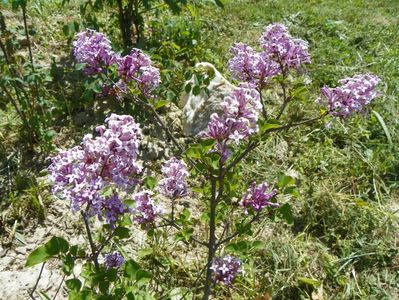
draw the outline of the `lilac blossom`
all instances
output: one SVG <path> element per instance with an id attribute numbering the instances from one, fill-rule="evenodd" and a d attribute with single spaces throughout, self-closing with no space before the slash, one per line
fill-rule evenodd
<path id="1" fill-rule="evenodd" d="M 164 177 L 159 184 L 159 191 L 164 195 L 171 198 L 179 198 L 187 195 L 187 186 L 186 177 L 188 176 L 187 167 L 184 161 L 178 159 L 174 157 L 165 162 L 162 168 L 162 173 Z"/>
<path id="2" fill-rule="evenodd" d="M 241 200 L 240 205 L 244 207 L 246 213 L 248 213 L 247 209 L 250 207 L 256 212 L 260 211 L 267 206 L 276 207 L 280 205 L 269 201 L 277 194 L 277 190 L 275 189 L 270 190 L 268 183 L 262 183 L 258 185 L 254 181 Z"/>
<path id="3" fill-rule="evenodd" d="M 235 278 L 239 273 L 244 274 L 244 272 L 242 269 L 242 265 L 241 261 L 237 258 L 228 255 L 223 257 L 215 257 L 212 264 L 211 269 L 214 275 L 214 279 L 216 283 L 222 283 L 230 286 Z"/>
<path id="4" fill-rule="evenodd" d="M 365 74 L 363 75 L 357 75 L 353 77 L 340 80 L 339 82 L 341 86 L 334 88 L 330 88 L 326 86 L 321 89 L 322 94 L 328 100 L 328 110 L 331 115 L 343 118 L 345 118 L 357 112 L 361 112 L 365 106 L 369 105 L 373 99 L 380 94 L 376 91 L 376 87 L 380 81 L 380 78 L 371 74 Z"/>
<path id="5" fill-rule="evenodd" d="M 144 95 L 151 96 L 152 91 L 161 83 L 159 70 L 151 65 L 151 59 L 145 54 L 140 50 L 134 48 L 129 55 L 124 56 L 118 60 L 118 74 L 127 85 L 130 82 L 135 82 L 137 88 L 142 91 Z"/>
<path id="6" fill-rule="evenodd" d="M 154 91 L 159 85 L 161 81 L 159 69 L 153 66 L 150 58 L 140 50 L 135 48 L 127 55 L 122 57 L 118 54 L 113 52 L 109 41 L 104 35 L 93 30 L 87 30 L 77 34 L 77 38 L 74 42 L 74 55 L 79 63 L 84 63 L 85 67 L 84 71 L 86 75 L 92 75 L 102 73 L 107 73 L 109 81 L 103 84 L 100 96 L 115 95 L 119 99 L 123 99 L 123 94 L 127 92 L 130 83 L 137 89 L 141 91 L 146 97 L 152 97 Z M 118 75 L 121 79 L 118 81 L 110 77 L 113 75 Z M 117 74 L 112 74 L 112 65 L 117 69 Z M 116 83 L 109 83 L 117 81 Z"/>
<path id="7" fill-rule="evenodd" d="M 223 117 L 219 117 L 216 113 L 212 115 L 206 131 L 202 133 L 202 135 L 208 137 L 221 141 L 221 140 L 230 139 L 236 141 L 237 143 L 242 139 L 247 137 L 258 131 L 258 127 L 257 123 L 260 111 L 262 107 L 260 101 L 259 93 L 254 88 L 247 86 L 242 86 L 235 89 L 232 94 L 225 97 L 221 104 L 221 106 L 224 111 Z"/>
<path id="8" fill-rule="evenodd" d="M 113 114 L 105 120 L 108 126 L 100 126 L 95 129 L 100 135 L 94 138 L 91 134 L 84 136 L 82 145 L 71 149 L 62 151 L 56 156 L 52 158 L 52 162 L 49 167 L 50 175 L 50 179 L 54 185 L 53 192 L 71 201 L 71 206 L 74 211 L 79 211 L 85 204 L 89 211 L 89 215 L 97 215 L 100 217 L 104 211 L 106 218 L 109 222 L 114 221 L 115 213 L 120 210 L 115 197 L 107 198 L 100 193 L 104 188 L 109 186 L 132 187 L 137 183 L 133 176 L 140 173 L 142 169 L 141 165 L 137 161 L 138 148 L 141 138 L 141 131 L 139 127 L 131 116 Z"/>
<path id="9" fill-rule="evenodd" d="M 269 55 L 271 59 L 275 60 L 284 68 L 297 68 L 306 63 L 310 63 L 311 61 L 310 55 L 308 51 L 308 43 L 304 40 L 292 38 L 287 29 L 283 24 L 276 23 L 266 26 L 264 31 L 259 41 L 263 49 L 265 54 Z"/>
<path id="10" fill-rule="evenodd" d="M 238 144 L 243 139 L 257 132 L 258 128 L 257 122 L 261 108 L 259 93 L 250 85 L 243 85 L 234 90 L 231 95 L 225 97 L 221 104 L 224 114 L 222 117 L 215 113 L 211 115 L 211 118 L 209 123 L 207 129 L 200 134 L 202 137 L 206 137 L 214 139 L 217 141 L 216 150 L 221 156 L 224 161 L 229 155 L 227 144 L 231 140 Z"/>
<path id="11" fill-rule="evenodd" d="M 106 269 L 118 269 L 125 263 L 125 259 L 123 257 L 119 252 L 115 251 L 116 252 L 106 254 L 104 258 L 105 260 L 105 265 Z"/>
<path id="12" fill-rule="evenodd" d="M 232 74 L 235 78 L 243 81 L 252 83 L 262 88 L 268 81 L 272 77 L 278 74 L 280 71 L 279 65 L 274 61 L 269 58 L 269 56 L 264 53 L 257 52 L 247 45 L 242 43 L 236 43 L 231 47 L 230 52 L 235 56 L 229 60 L 229 69 Z"/>
<path id="13" fill-rule="evenodd" d="M 133 197 L 136 203 L 136 206 L 134 210 L 135 215 L 134 220 L 139 224 L 144 224 L 146 225 L 154 223 L 157 216 L 163 212 L 162 208 L 154 202 L 152 198 L 153 192 L 147 190 L 143 190 L 143 191 L 136 193 Z"/>
<path id="14" fill-rule="evenodd" d="M 77 34 L 77 39 L 73 43 L 74 48 L 73 52 L 76 59 L 79 63 L 83 63 L 86 65 L 84 70 L 87 75 L 91 75 L 101 73 L 118 60 L 118 55 L 112 51 L 111 45 L 109 40 L 101 33 L 88 29 L 88 30 L 81 32 Z"/>
<path id="15" fill-rule="evenodd" d="M 124 206 L 119 197 L 116 193 L 114 195 L 102 203 L 102 209 L 104 212 L 104 214 L 108 224 L 114 225 L 114 224 L 118 219 L 123 214 L 129 210 Z"/>

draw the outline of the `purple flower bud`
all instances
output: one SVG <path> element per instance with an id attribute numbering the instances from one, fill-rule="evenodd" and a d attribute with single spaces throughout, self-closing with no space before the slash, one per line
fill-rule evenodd
<path id="1" fill-rule="evenodd" d="M 104 212 L 105 217 L 107 221 L 107 223 L 113 226 L 119 217 L 120 216 L 124 214 L 127 210 L 123 205 L 120 199 L 119 198 L 118 194 L 115 193 L 113 196 L 107 199 L 104 199 L 102 205 L 102 209 Z"/>
<path id="2" fill-rule="evenodd" d="M 125 262 L 125 260 L 120 253 L 115 251 L 116 252 L 106 254 L 105 257 L 105 265 L 106 269 L 119 269 Z"/>
<path id="3" fill-rule="evenodd" d="M 243 197 L 240 203 L 240 205 L 244 207 L 245 213 L 248 213 L 247 209 L 250 207 L 256 212 L 261 211 L 265 206 L 277 207 L 280 205 L 269 201 L 271 199 L 277 194 L 277 189 L 269 190 L 269 185 L 266 183 L 262 183 L 256 186 L 256 182 L 253 182 L 247 192 Z"/>
<path id="4" fill-rule="evenodd" d="M 242 269 L 242 265 L 241 261 L 237 258 L 228 255 L 223 257 L 215 257 L 213 261 L 211 269 L 212 269 L 214 275 L 214 279 L 216 283 L 222 283 L 231 286 L 234 279 L 239 273 L 244 274 L 244 272 Z"/>
<path id="5" fill-rule="evenodd" d="M 321 89 L 322 94 L 328 100 L 328 110 L 331 115 L 343 118 L 346 118 L 354 113 L 363 111 L 364 107 L 370 104 L 373 99 L 380 94 L 376 91 L 376 87 L 381 80 L 376 76 L 371 74 L 365 74 L 363 75 L 357 75 L 351 78 L 347 78 L 339 81 L 341 85 L 340 87 L 330 88 L 326 86 Z"/>
<path id="6" fill-rule="evenodd" d="M 187 188 L 186 177 L 188 176 L 187 167 L 185 163 L 181 160 L 179 160 L 173 157 L 171 159 L 165 162 L 162 168 L 162 172 L 164 177 L 159 183 L 159 191 L 164 195 L 171 198 L 179 198 L 187 195 Z"/>
<path id="7" fill-rule="evenodd" d="M 135 215 L 134 220 L 139 224 L 150 224 L 155 222 L 155 217 L 163 212 L 162 208 L 158 205 L 156 205 L 151 197 L 153 194 L 150 190 L 145 190 L 134 194 L 133 198 L 136 202 L 136 206 L 134 210 Z"/>

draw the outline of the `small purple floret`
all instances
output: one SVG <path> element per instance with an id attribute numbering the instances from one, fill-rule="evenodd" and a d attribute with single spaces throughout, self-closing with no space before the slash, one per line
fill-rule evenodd
<path id="1" fill-rule="evenodd" d="M 223 257 L 215 257 L 213 261 L 211 269 L 212 269 L 214 275 L 214 279 L 216 283 L 222 283 L 231 286 L 234 279 L 239 273 L 244 274 L 241 261 L 237 258 L 228 255 Z"/>
<path id="2" fill-rule="evenodd" d="M 270 190 L 268 183 L 262 183 L 258 185 L 254 181 L 241 200 L 240 205 L 244 207 L 246 213 L 248 213 L 247 209 L 252 208 L 256 212 L 260 211 L 267 206 L 276 207 L 280 204 L 268 201 L 271 199 L 277 194 L 277 190 L 275 189 Z"/>
<path id="3" fill-rule="evenodd" d="M 187 195 L 187 189 L 186 177 L 188 176 L 187 167 L 183 161 L 173 157 L 165 162 L 162 168 L 162 172 L 164 177 L 159 183 L 159 191 L 164 195 L 171 198 L 179 198 Z"/>
<path id="4" fill-rule="evenodd" d="M 106 269 L 119 269 L 125 262 L 125 260 L 120 253 L 115 251 L 116 252 L 106 254 L 105 257 L 105 265 Z"/>
<path id="5" fill-rule="evenodd" d="M 134 210 L 134 215 L 135 213 L 134 220 L 139 224 L 150 224 L 154 223 L 157 216 L 163 212 L 162 208 L 158 205 L 156 205 L 152 198 L 153 192 L 148 190 L 144 190 L 135 194 L 133 198 L 136 202 L 136 206 Z"/>

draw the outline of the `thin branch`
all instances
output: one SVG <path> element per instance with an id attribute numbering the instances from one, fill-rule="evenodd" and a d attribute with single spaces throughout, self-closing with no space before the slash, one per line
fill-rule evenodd
<path id="1" fill-rule="evenodd" d="M 45 263 L 47 262 L 43 262 L 42 265 L 41 269 L 38 276 L 34 286 L 32 289 L 28 290 L 30 298 L 33 300 L 37 300 L 36 299 L 33 295 L 33 294 L 35 291 L 37 287 L 39 282 L 44 269 Z"/>
<path id="2" fill-rule="evenodd" d="M 130 95 L 128 95 L 126 93 L 126 97 L 131 100 L 135 101 L 144 106 L 150 111 L 156 120 L 159 124 L 159 125 L 165 132 L 172 142 L 178 149 L 180 153 L 178 154 L 183 155 L 184 155 L 191 165 L 201 174 L 203 173 L 197 166 L 194 160 L 191 158 L 187 156 L 186 151 L 180 144 L 177 140 L 176 138 L 170 130 L 162 120 L 160 116 L 152 105 L 142 100 L 137 97 L 133 97 Z"/>
<path id="3" fill-rule="evenodd" d="M 53 298 L 53 300 L 55 300 L 61 288 L 66 276 L 66 274 L 64 274 L 62 279 Z"/>
<path id="4" fill-rule="evenodd" d="M 326 111 L 326 112 L 314 118 L 309 119 L 301 121 L 297 123 L 290 123 L 286 125 L 281 126 L 277 128 L 272 128 L 263 133 L 261 137 L 265 137 L 266 135 L 271 133 L 273 132 L 277 132 L 290 129 L 293 128 L 303 125 L 308 124 L 321 119 L 327 115 L 328 115 L 328 111 Z M 235 166 L 243 159 L 254 149 L 261 144 L 260 143 L 259 141 L 250 141 L 244 151 L 239 154 L 226 168 L 226 172 L 233 168 Z"/>
<path id="5" fill-rule="evenodd" d="M 231 235 L 222 240 L 219 241 L 217 245 L 217 247 L 218 247 L 223 244 L 228 242 L 234 238 L 235 237 L 239 235 L 240 233 L 238 230 Z M 260 216 L 260 212 L 257 212 L 247 224 L 248 225 L 252 224 L 253 223 L 258 220 Z"/>
<path id="6" fill-rule="evenodd" d="M 86 231 L 91 249 L 92 254 L 91 257 L 94 263 L 96 270 L 99 270 L 98 256 L 97 253 L 95 244 L 94 244 L 90 228 L 89 223 L 87 217 L 87 212 L 89 208 L 89 204 L 88 203 L 86 210 L 86 214 L 85 212 L 81 212 L 84 222 Z"/>

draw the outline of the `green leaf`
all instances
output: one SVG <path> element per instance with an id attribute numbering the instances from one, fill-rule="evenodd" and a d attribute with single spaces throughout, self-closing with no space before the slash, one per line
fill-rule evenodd
<path id="1" fill-rule="evenodd" d="M 277 184 L 279 188 L 282 188 L 288 186 L 295 186 L 295 179 L 293 177 L 286 175 L 282 173 L 278 174 L 278 182 Z"/>
<path id="2" fill-rule="evenodd" d="M 193 87 L 192 92 L 194 96 L 196 96 L 200 94 L 201 90 L 200 86 L 198 85 L 197 85 Z"/>
<path id="3" fill-rule="evenodd" d="M 372 112 L 376 117 L 384 131 L 388 141 L 391 146 L 393 144 L 390 132 L 384 120 L 381 115 L 377 112 L 373 110 Z"/>
<path id="4" fill-rule="evenodd" d="M 191 83 L 187 83 L 185 86 L 185 91 L 188 95 L 191 91 Z"/>
<path id="5" fill-rule="evenodd" d="M 317 280 L 305 277 L 298 277 L 298 279 L 299 281 L 308 285 L 310 285 L 314 287 L 317 287 L 321 285 L 321 282 Z"/>
<path id="6" fill-rule="evenodd" d="M 132 259 L 129 260 L 124 263 L 124 277 L 126 277 L 131 279 L 135 279 L 136 278 L 136 274 L 141 268 L 141 267 L 137 262 Z"/>
<path id="7" fill-rule="evenodd" d="M 293 224 L 294 220 L 294 218 L 292 212 L 291 206 L 287 203 L 283 205 L 279 208 L 279 211 L 283 219 L 289 224 Z"/>
<path id="8" fill-rule="evenodd" d="M 186 150 L 186 154 L 188 157 L 197 159 L 202 157 L 202 153 L 203 153 L 201 146 L 198 144 L 193 144 Z"/>
<path id="9" fill-rule="evenodd" d="M 146 189 L 147 188 L 151 190 L 156 186 L 157 182 L 156 178 L 151 176 L 147 176 L 149 177 L 146 177 L 144 182 L 145 182 Z"/>
<path id="10" fill-rule="evenodd" d="M 68 242 L 64 239 L 59 237 L 52 237 L 50 241 L 45 244 L 46 250 L 49 255 L 57 255 L 60 253 L 64 253 L 68 252 L 69 246 Z"/>
<path id="11" fill-rule="evenodd" d="M 141 286 L 144 285 L 150 281 L 152 277 L 152 274 L 147 271 L 141 269 L 137 271 L 136 275 L 137 285 Z"/>
<path id="12" fill-rule="evenodd" d="M 79 291 L 81 289 L 82 285 L 81 281 L 78 279 L 75 278 L 73 279 L 66 280 L 66 285 L 69 290 Z"/>
<path id="13" fill-rule="evenodd" d="M 169 103 L 169 101 L 163 100 L 160 100 L 156 101 L 156 102 L 154 106 L 155 111 L 156 110 L 162 107 L 163 107 Z"/>
<path id="14" fill-rule="evenodd" d="M 37 248 L 28 256 L 27 261 L 25 265 L 25 267 L 30 267 L 35 265 L 46 261 L 53 256 L 46 251 L 46 247 L 43 245 Z"/>
<path id="15" fill-rule="evenodd" d="M 267 122 L 266 122 L 263 120 L 261 120 L 259 121 L 260 131 L 262 134 L 267 132 L 268 131 L 272 129 L 280 128 L 281 126 L 280 122 L 278 120 L 272 119 L 271 120 L 267 120 Z"/>
<path id="16" fill-rule="evenodd" d="M 114 232 L 114 235 L 119 238 L 122 239 L 129 238 L 130 236 L 130 230 L 128 228 L 124 227 L 117 227 Z"/>
<path id="17" fill-rule="evenodd" d="M 224 1 L 220 0 L 214 0 L 215 4 L 219 7 L 222 8 L 224 8 Z"/>

